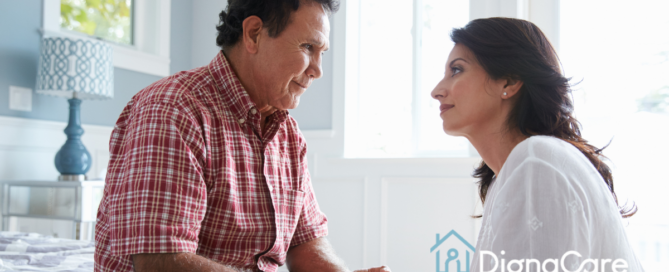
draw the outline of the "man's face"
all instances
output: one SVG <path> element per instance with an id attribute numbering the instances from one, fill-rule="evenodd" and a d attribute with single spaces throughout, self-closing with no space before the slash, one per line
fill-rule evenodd
<path id="1" fill-rule="evenodd" d="M 298 106 L 300 97 L 311 84 L 313 80 L 322 76 L 321 60 L 323 52 L 329 49 L 329 33 L 330 29 L 328 17 L 321 5 L 311 1 L 304 1 L 297 11 L 292 13 L 288 25 L 279 35 L 273 38 L 269 36 L 266 29 L 262 30 L 256 61 L 254 67 L 253 83 L 260 100 L 260 104 L 266 104 L 278 110 L 294 109 Z"/>

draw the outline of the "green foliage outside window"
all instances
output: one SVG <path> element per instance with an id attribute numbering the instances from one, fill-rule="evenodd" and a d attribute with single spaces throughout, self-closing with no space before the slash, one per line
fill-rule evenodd
<path id="1" fill-rule="evenodd" d="M 654 113 L 660 113 L 669 114 L 669 86 L 663 86 L 661 88 L 649 91 L 643 98 L 637 100 L 638 110 L 643 111 Z M 669 63 L 669 51 L 664 51 L 654 54 L 657 58 L 654 62 L 650 62 L 647 64 L 661 65 Z"/>
<path id="2" fill-rule="evenodd" d="M 669 86 L 665 86 L 661 88 L 650 92 L 646 96 L 641 99 L 637 101 L 639 111 L 645 111 L 655 113 L 669 113 Z"/>
<path id="3" fill-rule="evenodd" d="M 132 33 L 132 10 L 133 0 L 61 0 L 61 27 L 65 29 L 83 33 L 110 41 L 129 45 L 133 44 Z"/>

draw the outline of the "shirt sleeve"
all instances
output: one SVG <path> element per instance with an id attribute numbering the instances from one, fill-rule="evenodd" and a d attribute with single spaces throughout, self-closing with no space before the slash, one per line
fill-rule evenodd
<path id="1" fill-rule="evenodd" d="M 123 160 L 115 167 L 121 167 L 112 188 L 108 209 L 110 228 L 110 254 L 118 256 L 145 253 L 195 252 L 198 246 L 198 234 L 206 209 L 206 187 L 203 175 L 203 167 L 205 143 L 198 122 L 193 118 L 169 104 L 156 103 L 142 106 L 136 109 L 128 125 L 122 149 Z"/>
<path id="2" fill-rule="evenodd" d="M 576 269 L 583 259 L 588 258 L 591 245 L 587 214 L 582 191 L 575 183 L 571 183 L 564 175 L 548 163 L 536 158 L 528 158 L 518 166 L 501 187 L 492 205 L 490 230 L 492 236 L 490 248 L 499 259 L 513 260 L 536 259 L 543 263 L 545 259 L 556 259 L 560 261 L 563 255 L 570 251 L 575 251 L 583 257 L 571 255 L 565 259 L 565 268 Z M 492 265 L 492 258 L 487 256 L 485 260 L 480 260 L 485 269 L 492 269 L 487 265 Z M 518 266 L 512 266 L 514 270 Z"/>
<path id="3" fill-rule="evenodd" d="M 302 190 L 305 194 L 302 207 L 296 228 L 290 246 L 296 246 L 307 242 L 317 238 L 327 236 L 328 232 L 327 223 L 327 217 L 320 209 L 316 199 L 308 169 L 306 155 L 307 151 L 306 144 L 303 144 L 300 155 L 301 159 L 302 179 L 303 179 Z"/>

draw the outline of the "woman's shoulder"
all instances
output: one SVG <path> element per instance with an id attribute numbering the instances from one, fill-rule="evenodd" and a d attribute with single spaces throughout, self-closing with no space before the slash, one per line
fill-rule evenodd
<path id="1" fill-rule="evenodd" d="M 510 159 L 519 158 L 525 159 L 530 158 L 542 160 L 547 162 L 551 162 L 557 160 L 562 161 L 567 157 L 571 158 L 584 156 L 576 147 L 565 141 L 556 137 L 551 136 L 537 135 L 528 138 L 517 145 L 509 156 Z"/>
<path id="2" fill-rule="evenodd" d="M 574 165 L 584 166 L 588 169 L 591 164 L 587 158 L 573 145 L 561 139 L 551 136 L 546 136 L 541 135 L 530 137 L 520 143 L 513 149 L 506 162 L 504 167 L 513 169 L 522 164 L 530 162 L 546 164 L 550 165 L 558 171 L 561 172 L 574 169 Z"/>

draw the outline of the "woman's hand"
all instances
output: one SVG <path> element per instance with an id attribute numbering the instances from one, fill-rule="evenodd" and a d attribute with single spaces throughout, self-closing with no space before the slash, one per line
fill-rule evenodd
<path id="1" fill-rule="evenodd" d="M 389 268 L 385 266 L 381 266 L 381 267 L 372 268 L 368 269 L 358 270 L 352 271 L 355 272 L 391 272 L 390 268 Z"/>

